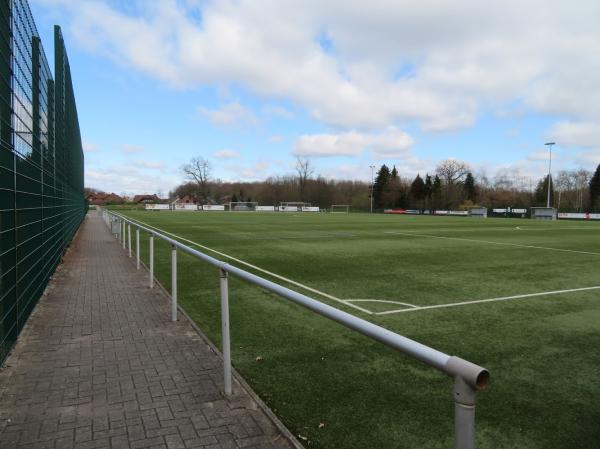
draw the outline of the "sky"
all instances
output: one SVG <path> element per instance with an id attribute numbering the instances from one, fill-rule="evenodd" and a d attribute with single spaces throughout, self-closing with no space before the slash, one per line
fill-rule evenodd
<path id="1" fill-rule="evenodd" d="M 600 162 L 600 3 L 596 0 L 509 0 L 495 1 L 465 0 L 368 0 L 29 0 L 49 61 L 53 67 L 53 24 L 62 26 L 70 62 L 85 153 L 85 186 L 121 194 L 166 193 L 184 180 L 182 166 L 197 155 L 210 160 L 213 178 L 228 181 L 251 181 L 294 173 L 296 157 L 309 158 L 317 174 L 330 178 L 370 180 L 370 165 L 395 165 L 403 177 L 434 172 L 437 162 L 450 157 L 468 162 L 477 176 L 515 175 L 536 181 L 548 171 L 548 148 L 543 144 L 554 140 L 552 171 L 582 167 L 592 171 Z"/>

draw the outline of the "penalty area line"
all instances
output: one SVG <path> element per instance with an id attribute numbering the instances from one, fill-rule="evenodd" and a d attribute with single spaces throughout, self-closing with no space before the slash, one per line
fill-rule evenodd
<path id="1" fill-rule="evenodd" d="M 535 249 L 555 251 L 591 255 L 600 256 L 600 253 L 596 252 L 566 249 L 540 246 L 528 245 L 504 242 L 499 242 L 483 240 L 454 237 L 439 236 L 426 234 L 422 234 L 394 231 L 384 231 L 385 234 L 389 234 L 406 236 L 423 237 L 438 239 L 452 240 L 496 245 L 517 247 Z"/>
<path id="2" fill-rule="evenodd" d="M 552 291 L 518 295 L 485 299 L 458 302 L 454 303 L 432 305 L 428 306 L 422 306 L 414 308 L 402 309 L 393 310 L 375 313 L 375 315 L 384 315 L 433 309 L 454 307 L 485 303 L 520 299 L 538 297 L 555 295 L 587 291 L 596 290 L 600 289 L 600 286 L 590 286 L 592 287 L 587 287 L 571 289 Z"/>
<path id="3" fill-rule="evenodd" d="M 219 251 L 213 249 L 165 230 L 151 225 L 143 221 L 126 217 L 129 219 L 137 222 L 143 225 L 191 244 L 203 249 L 214 253 L 233 261 L 283 281 L 326 298 L 330 299 L 370 315 L 374 315 L 374 312 L 331 295 L 320 291 L 306 285 L 269 271 Z"/>

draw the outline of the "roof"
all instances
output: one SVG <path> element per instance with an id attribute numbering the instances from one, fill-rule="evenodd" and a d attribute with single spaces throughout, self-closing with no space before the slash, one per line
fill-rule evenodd
<path id="1" fill-rule="evenodd" d="M 114 193 L 91 193 L 85 198 L 92 204 L 97 204 L 101 205 L 110 202 L 125 202 L 124 198 Z"/>
<path id="2" fill-rule="evenodd" d="M 183 204 L 197 204 L 198 202 L 196 198 L 190 195 L 185 195 L 184 197 L 178 198 L 174 201 L 174 203 Z"/>
<path id="3" fill-rule="evenodd" d="M 144 202 L 148 202 L 148 201 L 157 203 L 161 202 L 161 200 L 156 194 L 148 195 L 150 194 L 146 194 L 144 195 L 135 195 L 133 199 L 134 204 L 135 203 Z"/>

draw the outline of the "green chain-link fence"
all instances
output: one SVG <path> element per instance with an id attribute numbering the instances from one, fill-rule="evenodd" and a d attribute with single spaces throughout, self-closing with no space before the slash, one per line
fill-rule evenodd
<path id="1" fill-rule="evenodd" d="M 65 248 L 69 243 L 84 217 L 86 209 L 83 193 L 83 153 L 69 64 L 60 28 L 55 26 L 55 82 L 52 76 L 27 0 L 0 0 L 0 362 L 5 358 L 59 262 Z"/>

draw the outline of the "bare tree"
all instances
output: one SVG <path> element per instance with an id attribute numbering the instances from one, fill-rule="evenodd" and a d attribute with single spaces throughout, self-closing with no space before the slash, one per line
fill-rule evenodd
<path id="1" fill-rule="evenodd" d="M 560 212 L 561 208 L 561 203 L 563 196 L 567 196 L 573 189 L 573 178 L 571 173 L 567 171 L 563 170 L 559 171 L 554 182 L 554 186 L 555 190 L 558 194 L 558 199 L 557 208 Z"/>
<path id="2" fill-rule="evenodd" d="M 478 183 L 481 188 L 489 188 L 491 184 L 486 171 L 484 168 L 478 168 L 474 174 L 475 178 L 478 179 Z"/>
<path id="3" fill-rule="evenodd" d="M 438 164 L 436 168 L 436 174 L 443 182 L 443 202 L 442 206 L 448 208 L 456 207 L 460 202 L 462 194 L 462 188 L 458 185 L 470 171 L 470 167 L 464 162 L 453 159 L 446 159 Z"/>
<path id="4" fill-rule="evenodd" d="M 592 175 L 592 173 L 584 169 L 580 169 L 575 172 L 574 177 L 574 181 L 575 187 L 577 191 L 576 210 L 581 212 L 584 208 L 585 201 L 587 195 L 589 198 L 589 192 L 588 188 Z"/>
<path id="5" fill-rule="evenodd" d="M 497 171 L 497 172 L 494 178 L 494 188 L 500 190 L 504 190 L 508 191 L 512 190 L 515 186 L 513 180 L 514 178 L 508 169 L 501 169 Z"/>
<path id="6" fill-rule="evenodd" d="M 459 181 L 461 181 L 466 175 L 469 172 L 470 168 L 466 163 L 458 160 L 452 159 L 447 159 L 440 162 L 436 168 L 436 173 L 439 177 L 443 179 L 447 185 L 452 185 Z"/>
<path id="7" fill-rule="evenodd" d="M 300 191 L 300 196 L 303 202 L 305 197 L 306 186 L 307 182 L 314 173 L 314 168 L 309 158 L 296 157 L 296 164 L 295 168 L 298 175 L 298 180 Z"/>
<path id="8" fill-rule="evenodd" d="M 188 180 L 195 182 L 198 187 L 198 194 L 202 201 L 206 201 L 209 194 L 209 183 L 211 172 L 211 166 L 209 161 L 202 157 L 195 157 L 188 164 L 184 165 L 182 169 Z"/>

